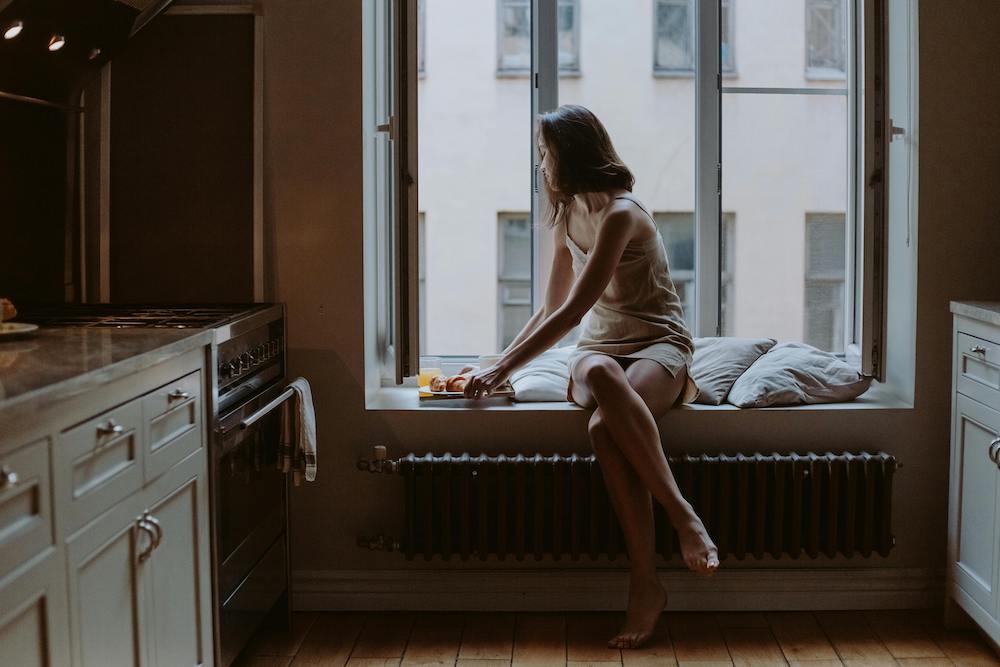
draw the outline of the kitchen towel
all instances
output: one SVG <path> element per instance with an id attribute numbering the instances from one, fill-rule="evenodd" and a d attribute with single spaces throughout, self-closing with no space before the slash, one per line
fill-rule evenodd
<path id="1" fill-rule="evenodd" d="M 282 436 L 280 464 L 282 472 L 292 472 L 294 485 L 300 485 L 303 475 L 307 481 L 314 481 L 317 467 L 317 450 L 315 414 L 310 385 L 306 379 L 299 377 L 290 383 L 288 388 L 293 390 L 293 397 L 285 401 L 282 407 Z"/>

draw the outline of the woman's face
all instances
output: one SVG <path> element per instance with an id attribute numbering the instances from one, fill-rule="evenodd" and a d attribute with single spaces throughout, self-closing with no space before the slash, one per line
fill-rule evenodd
<path id="1" fill-rule="evenodd" d="M 540 158 L 539 164 L 542 175 L 548 186 L 551 190 L 556 190 L 555 171 L 554 160 L 550 151 L 548 150 L 541 132 L 539 132 L 537 142 Z"/>

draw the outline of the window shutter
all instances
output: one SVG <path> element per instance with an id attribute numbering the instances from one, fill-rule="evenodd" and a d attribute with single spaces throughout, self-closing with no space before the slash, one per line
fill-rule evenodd
<path id="1" fill-rule="evenodd" d="M 393 142 L 394 246 L 394 318 L 395 368 L 396 384 L 402 384 L 405 377 L 417 376 L 419 369 L 419 294 L 417 188 L 417 15 L 418 0 L 395 0 L 393 4 L 393 43 L 396 48 L 393 54 L 393 118 L 391 122 L 390 135 Z"/>
<path id="2" fill-rule="evenodd" d="M 887 161 L 889 126 L 887 84 L 887 13 L 886 0 L 865 0 L 863 16 L 864 26 L 864 50 L 863 65 L 864 87 L 863 110 L 864 153 L 863 174 L 864 179 L 862 227 L 863 258 L 861 280 L 860 324 L 861 372 L 883 382 L 885 375 L 886 290 L 887 286 L 888 186 Z"/>

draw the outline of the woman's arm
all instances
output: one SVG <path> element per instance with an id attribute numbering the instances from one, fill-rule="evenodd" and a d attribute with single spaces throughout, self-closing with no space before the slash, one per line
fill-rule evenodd
<path id="1" fill-rule="evenodd" d="M 610 214 L 599 227 L 596 240 L 581 274 L 563 303 L 548 313 L 543 322 L 522 341 L 510 347 L 498 364 L 508 373 L 522 366 L 557 342 L 568 332 L 581 321 L 606 288 L 619 262 L 625 247 L 634 234 L 634 227 L 638 224 L 628 210 L 620 210 Z"/>

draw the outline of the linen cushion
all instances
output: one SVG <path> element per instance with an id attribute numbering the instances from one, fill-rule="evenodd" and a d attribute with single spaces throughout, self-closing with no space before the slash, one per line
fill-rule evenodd
<path id="1" fill-rule="evenodd" d="M 514 391 L 513 399 L 518 402 L 541 401 L 555 401 L 566 402 L 569 375 L 568 360 L 571 352 L 576 348 L 573 344 L 546 350 L 524 366 L 514 371 L 509 378 Z"/>
<path id="2" fill-rule="evenodd" d="M 769 350 L 776 344 L 776 340 L 771 338 L 704 337 L 694 339 L 694 352 L 690 372 L 700 391 L 694 403 L 713 405 L 722 404 L 734 383 L 758 358 Z"/>
<path id="3" fill-rule="evenodd" d="M 854 368 L 835 355 L 802 342 L 785 342 L 776 345 L 754 362 L 734 383 L 728 395 L 727 401 L 741 408 L 838 402 L 852 400 L 866 391 L 870 386 L 871 378 L 863 376 Z"/>

